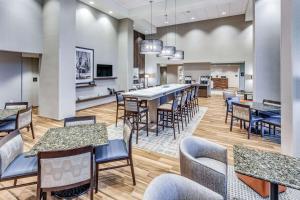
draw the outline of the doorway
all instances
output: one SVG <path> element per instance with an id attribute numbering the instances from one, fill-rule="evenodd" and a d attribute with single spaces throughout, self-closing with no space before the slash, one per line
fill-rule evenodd
<path id="1" fill-rule="evenodd" d="M 167 67 L 160 67 L 160 85 L 164 85 L 167 84 Z"/>

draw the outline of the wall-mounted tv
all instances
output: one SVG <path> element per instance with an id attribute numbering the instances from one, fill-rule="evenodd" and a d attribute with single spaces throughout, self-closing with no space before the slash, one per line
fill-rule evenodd
<path id="1" fill-rule="evenodd" d="M 113 67 L 112 65 L 98 64 L 97 63 L 96 73 L 96 77 L 109 77 L 113 76 Z"/>

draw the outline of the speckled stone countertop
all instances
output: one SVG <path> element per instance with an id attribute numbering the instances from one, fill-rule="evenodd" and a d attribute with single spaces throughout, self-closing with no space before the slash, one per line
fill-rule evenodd
<path id="1" fill-rule="evenodd" d="M 29 152 L 26 152 L 26 156 L 35 156 L 40 151 L 47 151 L 64 150 L 76 148 L 91 145 L 95 146 L 104 145 L 108 143 L 108 138 L 106 125 L 103 123 L 99 123 L 94 125 L 82 125 L 70 127 L 56 128 L 52 128 L 47 131 L 43 136 L 32 148 Z"/>
<path id="2" fill-rule="evenodd" d="M 11 115 L 16 115 L 18 113 L 18 109 L 0 109 L 0 121 L 3 120 L 4 120 L 8 117 L 13 116 Z"/>
<path id="3" fill-rule="evenodd" d="M 300 189 L 300 159 L 276 153 L 267 152 L 255 150 L 240 146 L 235 145 L 233 150 L 234 154 L 234 167 L 236 172 L 256 178 L 265 180 L 273 183 L 287 186 L 296 189 Z"/>

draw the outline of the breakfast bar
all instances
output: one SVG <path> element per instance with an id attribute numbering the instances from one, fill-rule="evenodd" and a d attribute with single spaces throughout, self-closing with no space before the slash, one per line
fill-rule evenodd
<path id="1" fill-rule="evenodd" d="M 160 104 L 160 98 L 163 97 L 169 97 L 171 100 L 171 96 L 175 93 L 182 90 L 187 88 L 190 87 L 190 84 L 167 84 L 169 85 L 165 85 L 154 87 L 148 88 L 135 91 L 127 92 L 122 95 L 125 97 L 135 97 L 139 99 L 140 100 L 148 100 L 149 110 L 150 123 L 155 123 L 157 120 L 156 112 L 157 108 Z"/>

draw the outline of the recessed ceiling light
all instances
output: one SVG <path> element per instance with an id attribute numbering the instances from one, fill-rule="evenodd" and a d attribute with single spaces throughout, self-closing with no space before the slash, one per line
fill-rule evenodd
<path id="1" fill-rule="evenodd" d="M 109 11 L 109 14 L 112 14 L 113 12 L 114 11 Z"/>
<path id="2" fill-rule="evenodd" d="M 191 17 L 191 20 L 195 20 L 195 17 Z"/>
<path id="3" fill-rule="evenodd" d="M 93 5 L 95 3 L 92 1 L 90 1 L 89 4 Z"/>
<path id="4" fill-rule="evenodd" d="M 226 12 L 224 11 L 223 10 L 222 15 L 226 15 Z"/>

